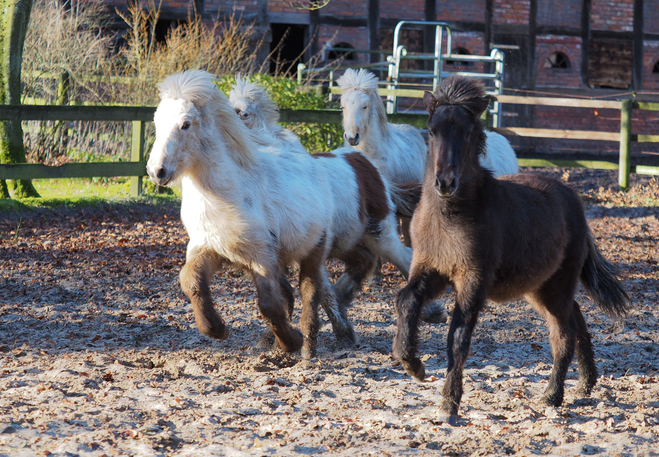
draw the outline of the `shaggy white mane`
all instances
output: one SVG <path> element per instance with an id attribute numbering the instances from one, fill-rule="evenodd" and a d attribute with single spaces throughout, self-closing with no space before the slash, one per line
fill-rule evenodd
<path id="1" fill-rule="evenodd" d="M 378 77 L 372 73 L 363 69 L 356 71 L 352 69 L 347 69 L 343 75 L 336 81 L 338 85 L 344 93 L 352 89 L 361 90 L 367 93 L 373 92 L 377 93 L 378 85 Z"/>
<path id="2" fill-rule="evenodd" d="M 234 106 L 236 102 L 242 99 L 247 101 L 259 107 L 261 111 L 261 116 L 264 121 L 269 124 L 278 122 L 280 116 L 277 104 L 271 98 L 264 87 L 256 82 L 251 82 L 248 77 L 242 77 L 238 74 L 236 81 L 229 94 L 229 98 Z"/>
<path id="3" fill-rule="evenodd" d="M 182 99 L 187 101 L 196 102 L 202 105 L 211 99 L 216 95 L 218 91 L 214 83 L 216 76 L 210 73 L 200 70 L 187 70 L 180 73 L 173 74 L 157 85 L 160 92 L 161 99 Z"/>

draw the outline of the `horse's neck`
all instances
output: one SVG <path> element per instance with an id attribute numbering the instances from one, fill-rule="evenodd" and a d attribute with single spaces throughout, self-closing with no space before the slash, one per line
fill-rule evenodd
<path id="1" fill-rule="evenodd" d="M 369 157 L 377 161 L 382 161 L 386 156 L 386 144 L 388 143 L 390 132 L 388 125 L 382 126 L 376 117 L 375 121 L 371 122 L 367 131 L 367 133 L 360 144 L 362 146 L 361 150 Z"/>

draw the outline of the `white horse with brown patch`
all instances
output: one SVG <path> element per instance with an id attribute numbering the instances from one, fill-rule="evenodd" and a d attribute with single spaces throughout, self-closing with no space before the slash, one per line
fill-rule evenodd
<path id="1" fill-rule="evenodd" d="M 277 105 L 272 99 L 265 88 L 256 82 L 252 82 L 246 77 L 238 75 L 229 95 L 229 99 L 240 118 L 249 129 L 260 130 L 268 136 L 273 138 L 292 151 L 307 153 L 297 136 L 291 131 L 282 127 L 279 123 L 280 113 Z M 273 145 L 269 142 L 268 146 Z"/>
<path id="2" fill-rule="evenodd" d="M 346 148 L 325 154 L 299 154 L 282 147 L 276 151 L 260 145 L 236 114 L 228 99 L 214 86 L 212 74 L 194 70 L 168 76 L 159 86 L 161 99 L 155 114 L 156 137 L 146 170 L 155 184 L 164 186 L 180 180 L 182 188 L 181 218 L 190 238 L 187 248 L 186 263 L 180 274 L 181 286 L 192 303 L 198 328 L 205 335 L 220 339 L 228 338 L 228 329 L 213 306 L 209 284 L 220 265 L 227 264 L 248 272 L 256 285 L 259 310 L 276 337 L 281 348 L 290 352 L 302 348 L 304 357 L 314 356 L 319 324 L 318 305 L 324 306 L 339 342 L 354 344 L 356 338 L 341 300 L 350 300 L 363 279 L 373 267 L 376 256 L 383 256 L 407 276 L 412 252 L 403 246 L 397 236 L 395 216 L 386 183 L 369 160 L 359 152 Z M 302 336 L 289 323 L 293 302 L 293 294 L 285 275 L 286 266 L 299 262 L 300 292 L 303 305 L 301 322 Z M 346 262 L 346 271 L 337 284 L 337 298 L 329 281 L 325 263 L 328 255 Z"/>

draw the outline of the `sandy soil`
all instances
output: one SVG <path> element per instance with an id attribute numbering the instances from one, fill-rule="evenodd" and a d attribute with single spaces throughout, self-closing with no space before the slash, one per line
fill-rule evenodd
<path id="1" fill-rule="evenodd" d="M 240 272 L 222 271 L 213 286 L 218 308 L 231 327 L 230 339 L 220 342 L 201 336 L 194 325 L 191 307 L 179 288 L 177 276 L 184 259 L 186 237 L 175 206 L 130 204 L 87 209 L 0 214 L 0 455 L 45 456 L 370 455 L 659 455 L 659 316 L 657 312 L 659 207 L 611 208 L 590 203 L 586 211 L 601 248 L 619 267 L 636 308 L 623 322 L 607 318 L 581 292 L 578 296 L 592 332 L 600 378 L 591 398 L 575 398 L 576 363 L 569 372 L 565 405 L 555 409 L 538 403 L 550 373 L 551 355 L 545 322 L 523 301 L 488 306 L 477 327 L 465 375 L 465 389 L 458 426 L 453 427 L 436 420 L 445 373 L 447 325 L 422 324 L 420 349 L 430 379 L 422 384 L 412 381 L 390 355 L 395 326 L 393 298 L 404 282 L 396 270 L 385 268 L 381 282 L 367 284 L 350 313 L 362 343 L 356 351 L 338 348 L 324 315 L 317 361 L 301 362 L 299 354 L 285 355 L 256 349 L 254 344 L 265 328 L 256 308 L 254 287 Z M 570 172 L 569 181 L 582 189 L 594 188 L 616 177 Z"/>

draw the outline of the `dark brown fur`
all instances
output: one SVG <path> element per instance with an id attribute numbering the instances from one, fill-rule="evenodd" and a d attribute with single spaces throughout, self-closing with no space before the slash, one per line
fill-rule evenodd
<path id="1" fill-rule="evenodd" d="M 368 225 L 375 225 L 386 218 L 390 212 L 389 202 L 385 186 L 379 172 L 371 162 L 364 156 L 361 153 L 355 152 L 343 154 L 343 157 L 353 169 L 356 175 L 359 187 L 360 205 L 360 220 L 363 222 L 368 221 Z"/>
<path id="2" fill-rule="evenodd" d="M 579 373 L 579 393 L 588 395 L 597 379 L 592 347 L 585 320 L 574 298 L 579 280 L 600 308 L 612 316 L 624 315 L 629 308 L 629 299 L 614 275 L 612 266 L 595 248 L 579 196 L 558 181 L 535 175 L 512 175 L 496 180 L 479 165 L 478 156 L 484 151 L 484 134 L 479 118 L 488 103 L 481 84 L 472 79 L 453 77 L 444 80 L 435 95 L 428 93 L 424 99 L 429 113 L 430 155 L 420 203 L 412 222 L 412 240 L 415 248 L 408 285 L 397 295 L 398 326 L 394 342 L 394 353 L 410 375 L 422 380 L 426 371 L 416 353 L 417 327 L 421 307 L 451 285 L 455 291 L 456 301 L 447 340 L 448 369 L 443 391 L 443 412 L 450 423 L 455 424 L 462 391 L 462 373 L 479 313 L 487 299 L 504 302 L 524 295 L 548 321 L 554 363 L 549 382 L 543 398 L 550 405 L 558 406 L 563 402 L 565 376 L 576 351 Z"/>

